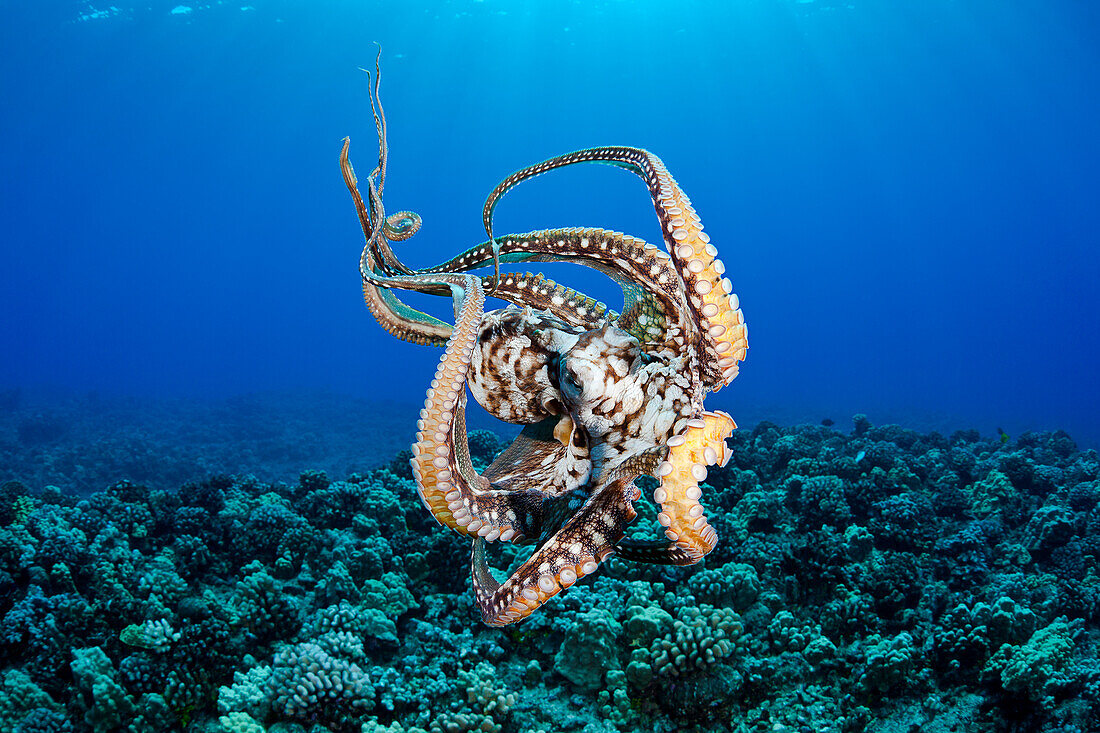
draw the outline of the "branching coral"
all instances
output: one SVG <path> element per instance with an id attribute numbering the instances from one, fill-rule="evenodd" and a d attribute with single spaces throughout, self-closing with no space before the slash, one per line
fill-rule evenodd
<path id="1" fill-rule="evenodd" d="M 739 616 L 730 609 L 717 609 L 707 606 L 681 608 L 671 633 L 657 640 L 648 648 L 654 675 L 674 677 L 696 673 L 713 665 L 734 653 L 737 638 L 743 630 Z"/>
<path id="2" fill-rule="evenodd" d="M 715 549 L 703 567 L 636 573 L 614 567 L 582 593 L 560 597 L 561 613 L 537 615 L 505 632 L 482 627 L 459 574 L 445 571 L 468 563 L 461 542 L 420 531 L 423 520 L 410 483 L 384 468 L 337 480 L 311 472 L 288 484 L 267 484 L 250 477 L 210 479 L 171 496 L 127 483 L 85 500 L 20 486 L 14 495 L 34 498 L 0 530 L 0 652 L 8 665 L 0 682 L 0 729 L 32 733 L 51 731 L 204 729 L 256 733 L 270 729 L 430 733 L 434 731 L 675 730 L 698 724 L 709 730 L 863 730 L 888 723 L 928 729 L 931 720 L 956 721 L 961 729 L 1100 730 L 1098 633 L 1100 586 L 1094 569 L 1100 516 L 1096 454 L 1065 452 L 1061 440 L 1036 437 L 1008 447 L 964 433 L 948 439 L 871 426 L 852 438 L 820 427 L 786 428 L 764 424 L 732 436 L 730 465 L 710 472 L 716 504 L 732 508 L 721 531 L 732 541 Z M 966 507 L 943 512 L 942 491 L 966 496 L 993 472 L 1001 472 L 1011 494 L 980 520 Z M 836 487 L 839 480 L 850 515 L 845 526 L 804 503 L 806 482 Z M 781 462 L 768 453 L 777 443 L 786 454 Z M 397 511 L 401 521 L 379 521 Z"/>

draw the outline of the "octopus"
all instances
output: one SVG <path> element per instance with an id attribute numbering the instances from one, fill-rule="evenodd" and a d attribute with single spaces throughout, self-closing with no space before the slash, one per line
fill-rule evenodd
<path id="1" fill-rule="evenodd" d="M 387 123 L 379 92 L 379 60 L 368 86 L 378 140 L 378 162 L 366 180 L 365 199 L 349 159 L 350 138 L 344 140 L 339 163 L 366 238 L 359 265 L 365 303 L 381 327 L 400 340 L 444 349 L 419 416 L 411 466 L 419 499 L 439 524 L 471 539 L 472 589 L 485 624 L 502 626 L 520 621 L 555 596 L 594 573 L 612 555 L 631 561 L 680 566 L 698 563 L 718 541 L 700 498 L 709 466 L 726 464 L 732 454 L 725 441 L 737 426 L 729 414 L 704 409 L 704 398 L 734 380 L 747 351 L 747 325 L 724 265 L 690 201 L 657 155 L 634 147 L 597 147 L 557 156 L 513 173 L 491 191 L 482 211 L 486 240 L 433 268 L 412 269 L 397 256 L 392 245 L 410 238 L 421 228 L 420 216 L 407 210 L 387 215 L 382 202 L 388 162 Z M 662 247 L 619 232 L 596 228 L 565 228 L 499 235 L 494 232 L 494 213 L 504 196 L 520 183 L 562 167 L 589 162 L 614 165 L 639 177 L 647 188 L 661 228 Z M 501 264 L 569 261 L 605 273 L 623 290 L 622 312 L 538 274 L 502 271 Z M 524 428 L 481 474 L 473 468 L 466 428 L 467 391 L 492 416 Z M 635 482 L 642 475 L 658 479 L 653 495 L 664 540 L 628 537 L 641 493 Z M 529 558 L 503 583 L 489 569 L 485 547 L 495 542 L 534 546 Z M 413 308 L 398 297 L 402 290 L 442 296 L 453 302 L 453 324 Z M 485 310 L 488 296 L 508 303 L 503 309 Z"/>

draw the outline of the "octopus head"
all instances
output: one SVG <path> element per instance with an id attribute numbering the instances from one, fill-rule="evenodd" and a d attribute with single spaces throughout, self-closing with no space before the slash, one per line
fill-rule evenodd
<path id="1" fill-rule="evenodd" d="M 644 400 L 644 385 L 640 370 L 648 361 L 638 341 L 626 332 L 613 326 L 583 333 L 558 362 L 558 381 L 563 404 L 573 419 L 593 437 L 605 436 L 614 426 L 619 425 L 639 408 Z"/>
<path id="2" fill-rule="evenodd" d="M 512 423 L 527 424 L 538 422 L 552 415 L 561 415 L 565 412 L 557 384 L 558 358 L 575 344 L 579 334 L 577 330 L 547 314 L 527 308 L 510 307 L 485 314 L 479 327 L 476 346 L 471 356 L 471 366 L 468 383 L 473 396 L 485 409 L 499 419 Z"/>

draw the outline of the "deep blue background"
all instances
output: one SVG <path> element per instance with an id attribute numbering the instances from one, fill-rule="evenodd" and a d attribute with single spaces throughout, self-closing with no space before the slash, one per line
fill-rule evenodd
<path id="1" fill-rule="evenodd" d="M 0 387 L 53 387 L 127 394 L 215 397 L 268 389 L 327 388 L 358 395 L 420 400 L 439 352 L 391 340 L 361 305 L 356 265 L 362 238 L 336 163 L 342 137 L 351 134 L 359 173 L 369 172 L 376 149 L 363 73 L 381 41 L 391 149 L 387 207 L 417 209 L 426 225 L 401 251 L 416 265 L 431 264 L 481 240 L 480 204 L 496 182 L 515 169 L 568 150 L 603 144 L 642 145 L 661 156 L 697 206 L 741 297 L 753 345 L 739 380 L 707 403 L 739 415 L 843 419 L 860 410 L 880 419 L 945 419 L 984 430 L 1064 427 L 1087 443 L 1100 441 L 1097 314 L 1100 267 L 1100 5 L 1082 0 L 803 3 L 780 0 L 657 3 L 365 2 L 241 2 L 170 13 L 176 2 L 150 2 L 82 21 L 94 3 L 0 1 L 0 237 Z M 596 166 L 559 172 L 519 188 L 498 210 L 498 232 L 581 224 L 620 229 L 658 242 L 657 224 L 641 182 L 611 168 Z M 559 268 L 552 275 L 610 297 L 608 282 Z"/>

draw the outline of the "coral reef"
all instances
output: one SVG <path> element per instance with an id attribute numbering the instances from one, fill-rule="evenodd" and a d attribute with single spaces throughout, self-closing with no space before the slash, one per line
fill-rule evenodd
<path id="1" fill-rule="evenodd" d="M 474 731 L 835 731 L 935 729 L 1066 732 L 1100 730 L 1100 456 L 1077 449 L 1064 433 L 1025 434 L 1007 443 L 965 432 L 946 437 L 873 424 L 859 415 L 852 435 L 821 425 L 783 428 L 767 423 L 733 433 L 729 466 L 710 470 L 708 496 L 721 542 L 701 565 L 688 568 L 641 566 L 616 560 L 522 624 L 498 630 L 483 625 L 469 591 L 467 546 L 459 538 L 433 530 L 402 460 L 333 480 L 323 471 L 304 471 L 295 482 L 269 483 L 250 476 L 216 476 L 169 491 L 126 480 L 80 497 L 14 474 L 0 492 L 0 729 L 16 731 L 133 731 L 443 733 Z M 488 432 L 472 437 L 473 460 L 484 466 L 504 444 Z M 73 435 L 41 423 L 26 427 L 26 440 L 63 442 Z M 526 555 L 509 548 L 493 564 L 514 569 Z"/>

